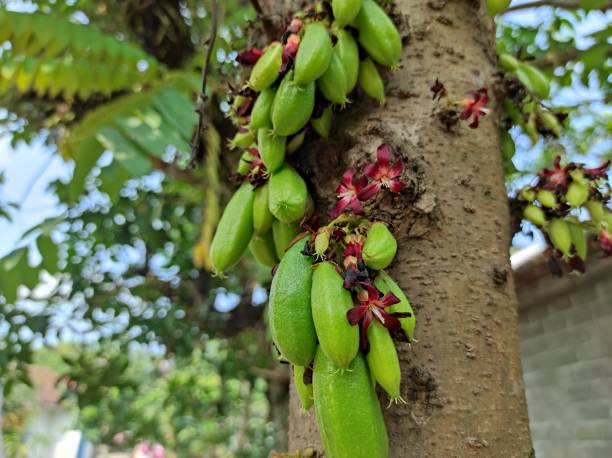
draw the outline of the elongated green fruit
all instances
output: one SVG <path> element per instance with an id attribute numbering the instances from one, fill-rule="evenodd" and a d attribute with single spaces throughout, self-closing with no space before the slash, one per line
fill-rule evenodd
<path id="1" fill-rule="evenodd" d="M 341 28 L 352 23 L 361 8 L 362 0 L 332 0 L 332 3 L 331 3 L 334 20 L 337 26 Z"/>
<path id="2" fill-rule="evenodd" d="M 252 131 L 248 130 L 243 132 L 237 132 L 234 137 L 230 140 L 229 145 L 231 149 L 240 148 L 248 148 L 255 141 L 255 137 Z"/>
<path id="3" fill-rule="evenodd" d="M 327 29 L 321 22 L 314 22 L 307 25 L 296 56 L 295 63 L 295 83 L 299 85 L 305 85 L 315 81 L 325 73 L 330 63 L 332 55 L 332 42 Z"/>
<path id="4" fill-rule="evenodd" d="M 350 292 L 343 287 L 343 280 L 331 263 L 323 262 L 316 266 L 313 275 L 311 300 L 312 306 L 312 313 L 318 339 L 322 350 L 334 363 L 339 369 L 345 369 L 355 357 L 359 349 L 359 331 L 357 326 L 351 326 L 346 315 L 348 310 L 354 306 Z"/>
<path id="5" fill-rule="evenodd" d="M 348 101 L 347 95 L 348 91 L 346 86 L 347 78 L 343 64 L 335 50 L 327 70 L 317 81 L 317 86 L 325 98 L 329 101 L 336 104 L 345 105 Z"/>
<path id="6" fill-rule="evenodd" d="M 286 147 L 286 137 L 274 135 L 271 129 L 260 129 L 258 132 L 258 146 L 261 158 L 268 171 L 272 173 L 276 172 L 284 163 Z"/>
<path id="7" fill-rule="evenodd" d="M 312 118 L 310 122 L 314 129 L 320 136 L 324 138 L 328 138 L 331 128 L 333 113 L 331 107 L 326 107 L 323 111 L 322 115 L 318 118 Z"/>
<path id="8" fill-rule="evenodd" d="M 601 221 L 604 217 L 604 208 L 603 203 L 595 200 L 590 200 L 585 204 L 593 221 L 597 222 Z"/>
<path id="9" fill-rule="evenodd" d="M 509 54 L 503 54 L 499 55 L 499 64 L 501 68 L 507 71 L 514 72 L 518 67 L 519 61 L 513 56 Z"/>
<path id="10" fill-rule="evenodd" d="M 305 384 L 303 378 L 305 370 L 303 366 L 293 365 L 294 383 L 301 403 L 302 411 L 306 411 L 310 409 L 314 403 L 313 394 L 313 384 Z"/>
<path id="11" fill-rule="evenodd" d="M 272 224 L 273 237 L 278 259 L 283 259 L 284 256 L 291 243 L 302 231 L 298 223 L 286 223 L 276 220 Z"/>
<path id="12" fill-rule="evenodd" d="M 269 199 L 269 184 L 267 183 L 253 191 L 255 192 L 253 207 L 253 224 L 255 233 L 259 235 L 265 234 L 271 229 L 274 218 L 269 209 L 268 201 Z"/>
<path id="13" fill-rule="evenodd" d="M 251 152 L 247 150 L 242 154 L 238 164 L 237 170 L 238 174 L 242 175 L 246 175 L 249 172 L 251 163 L 255 158 Z"/>
<path id="14" fill-rule="evenodd" d="M 251 238 L 253 231 L 253 204 L 254 196 L 252 184 L 244 183 L 234 194 L 228 203 L 221 217 L 211 244 L 210 253 L 212 265 L 215 271 L 220 273 L 232 266 L 238 261 L 247 247 Z"/>
<path id="15" fill-rule="evenodd" d="M 370 58 L 366 58 L 361 63 L 359 69 L 359 84 L 366 94 L 376 100 L 382 105 L 385 101 L 384 84 L 380 75 L 375 65 Z"/>
<path id="16" fill-rule="evenodd" d="M 274 99 L 276 91 L 272 88 L 267 88 L 260 93 L 256 100 L 251 112 L 250 129 L 254 131 L 264 128 L 272 128 L 271 113 L 271 109 Z"/>
<path id="17" fill-rule="evenodd" d="M 315 85 L 314 81 L 303 86 L 297 85 L 293 79 L 293 71 L 290 71 L 283 79 L 276 93 L 272 109 L 272 123 L 275 134 L 285 136 L 293 135 L 302 129 L 308 122 L 314 109 L 315 95 Z"/>
<path id="18" fill-rule="evenodd" d="M 557 205 L 557 200 L 553 192 L 546 189 L 542 189 L 538 191 L 537 196 L 538 201 L 544 206 L 550 208 L 555 208 Z"/>
<path id="19" fill-rule="evenodd" d="M 397 304 L 389 307 L 386 310 L 390 313 L 410 313 L 412 316 L 401 318 L 399 319 L 403 329 L 410 341 L 414 340 L 414 331 L 416 324 L 416 317 L 409 301 L 400 287 L 385 271 L 381 271 L 375 280 L 375 286 L 384 294 L 390 291 L 401 301 Z"/>
<path id="20" fill-rule="evenodd" d="M 398 66 L 401 55 L 402 44 L 400 35 L 392 20 L 378 4 L 373 0 L 363 0 L 362 6 L 354 22 L 355 27 L 359 30 L 359 42 L 363 48 L 367 51 L 371 58 L 379 64 L 394 68 Z"/>
<path id="21" fill-rule="evenodd" d="M 334 48 L 343 65 L 345 71 L 347 92 L 351 92 L 355 87 L 358 81 L 360 61 L 359 58 L 359 51 L 357 43 L 352 34 L 346 30 L 342 29 L 337 32 L 337 42 Z"/>
<path id="22" fill-rule="evenodd" d="M 315 331 L 311 310 L 311 291 L 313 275 L 311 257 L 301 254 L 308 237 L 304 237 L 290 248 L 282 259 L 272 281 L 269 300 L 269 323 L 273 341 L 283 357 L 292 363 L 301 366 L 307 366 L 313 359 L 315 354 L 317 337 Z"/>
<path id="23" fill-rule="evenodd" d="M 272 85 L 278 77 L 282 62 L 282 53 L 283 47 L 280 42 L 273 42 L 259 59 L 251 71 L 249 82 L 249 86 L 256 91 L 262 91 Z"/>
<path id="24" fill-rule="evenodd" d="M 551 221 L 548 228 L 548 233 L 552 243 L 562 254 L 569 256 L 572 243 L 572 240 L 569 225 L 565 220 L 558 218 Z"/>
<path id="25" fill-rule="evenodd" d="M 568 189 L 565 196 L 566 201 L 573 207 L 579 207 L 583 205 L 588 199 L 589 195 L 589 189 L 588 185 L 582 182 L 578 181 L 574 181 L 568 185 Z"/>
<path id="26" fill-rule="evenodd" d="M 516 74 L 519 79 L 527 88 L 531 92 L 541 99 L 547 99 L 550 93 L 550 84 L 548 78 L 538 69 L 526 63 L 519 63 Z"/>
<path id="27" fill-rule="evenodd" d="M 544 226 L 546 222 L 546 217 L 544 212 L 541 208 L 531 204 L 525 207 L 523 216 L 530 221 L 538 226 Z"/>
<path id="28" fill-rule="evenodd" d="M 272 234 L 272 230 L 262 235 L 253 234 L 252 238 L 249 244 L 249 249 L 256 260 L 265 266 L 270 267 L 274 267 L 278 262 L 276 251 Z"/>
<path id="29" fill-rule="evenodd" d="M 554 133 L 558 138 L 562 133 L 562 127 L 557 117 L 552 113 L 548 111 L 538 110 L 538 117 L 544 126 Z"/>
<path id="30" fill-rule="evenodd" d="M 494 16 L 498 14 L 503 13 L 509 6 L 512 0 L 487 0 L 486 4 L 487 8 L 487 11 L 490 16 Z"/>
<path id="31" fill-rule="evenodd" d="M 272 175 L 269 181 L 269 207 L 272 214 L 279 220 L 288 223 L 294 222 L 300 220 L 305 214 L 307 205 L 308 195 L 306 184 L 299 174 L 291 167 L 286 165 L 277 172 Z"/>
<path id="32" fill-rule="evenodd" d="M 388 330 L 375 319 L 368 328 L 367 334 L 369 345 L 369 351 L 366 356 L 368 366 L 376 381 L 389 395 L 394 400 L 400 399 L 400 390 L 401 374 L 399 361 L 393 340 Z"/>
<path id="33" fill-rule="evenodd" d="M 369 267 L 376 270 L 381 270 L 387 267 L 394 258 L 397 251 L 397 242 L 395 238 L 384 223 L 376 222 L 369 228 L 366 239 L 364 244 L 362 253 L 365 264 Z"/>
<path id="34" fill-rule="evenodd" d="M 355 358 L 347 371 L 339 371 L 335 365 L 319 347 L 316 355 L 313 374 L 313 392 L 316 420 L 323 441 L 326 458 L 388 458 L 388 438 L 380 406 L 363 356 L 359 355 Z"/>
<path id="35" fill-rule="evenodd" d="M 584 229 L 578 225 L 572 223 L 568 223 L 569 228 L 572 242 L 573 245 L 576 250 L 576 254 L 583 260 L 586 260 L 588 250 L 587 235 Z"/>

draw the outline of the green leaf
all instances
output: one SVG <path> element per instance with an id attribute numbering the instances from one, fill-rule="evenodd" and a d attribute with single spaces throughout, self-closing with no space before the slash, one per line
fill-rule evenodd
<path id="1" fill-rule="evenodd" d="M 603 7 L 606 5 L 608 0 L 580 0 L 580 7 L 587 10 L 594 9 L 598 9 Z"/>
<path id="2" fill-rule="evenodd" d="M 145 152 L 141 150 L 139 146 L 134 143 L 127 138 L 118 130 L 112 127 L 101 127 L 96 135 L 96 139 L 108 150 L 113 152 L 113 156 L 120 166 L 124 168 L 131 177 L 141 176 L 149 173 L 152 169 L 152 164 L 150 159 Z"/>
<path id="3" fill-rule="evenodd" d="M 71 201 L 76 202 L 83 192 L 85 184 L 85 181 L 91 170 L 96 164 L 104 150 L 103 146 L 94 138 L 87 138 L 78 145 L 78 149 L 72 154 L 75 162 L 75 168 L 73 177 L 70 183 L 70 197 Z"/>
<path id="4" fill-rule="evenodd" d="M 37 246 L 42 258 L 41 266 L 50 274 L 54 274 L 59 272 L 58 263 L 59 258 L 58 255 L 58 248 L 49 235 L 43 233 L 37 240 Z"/>

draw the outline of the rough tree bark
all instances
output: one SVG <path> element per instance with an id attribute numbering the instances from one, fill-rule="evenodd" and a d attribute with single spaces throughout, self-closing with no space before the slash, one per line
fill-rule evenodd
<path id="1" fill-rule="evenodd" d="M 390 272 L 412 299 L 417 315 L 417 344 L 398 344 L 402 370 L 402 395 L 408 402 L 385 410 L 391 457 L 533 457 L 523 386 L 517 329 L 517 304 L 509 261 L 510 221 L 498 140 L 498 111 L 494 99 L 491 104 L 493 110 L 474 131 L 463 122 L 447 129 L 443 122 L 454 118 L 435 104 L 429 89 L 437 77 L 444 82 L 452 97 L 460 98 L 475 88 L 493 85 L 495 66 L 493 22 L 484 15 L 484 2 L 465 0 L 397 0 L 395 9 L 402 22 L 401 31 L 407 38 L 400 69 L 387 74 L 387 104 L 382 108 L 367 100 L 356 100 L 348 110 L 337 117 L 332 139 L 309 146 L 297 159 L 299 169 L 309 180 L 322 213 L 331 207 L 335 189 L 345 168 L 373 161 L 376 146 L 384 141 L 403 157 L 411 189 L 399 198 L 382 197 L 377 216 L 392 224 L 401 248 Z M 311 447 L 322 450 L 312 413 L 301 417 L 294 391 L 290 403 L 289 450 Z M 269 11 L 278 12 L 279 2 L 268 1 Z"/>

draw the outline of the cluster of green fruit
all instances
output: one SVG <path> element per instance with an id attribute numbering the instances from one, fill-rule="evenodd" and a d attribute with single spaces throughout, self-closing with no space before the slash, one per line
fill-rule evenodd
<path id="1" fill-rule="evenodd" d="M 583 261 L 587 258 L 589 236 L 599 236 L 604 254 L 611 254 L 606 244 L 612 229 L 612 212 L 608 206 L 610 202 L 610 191 L 607 182 L 607 171 L 608 163 L 596 168 L 588 168 L 572 162 L 561 168 L 560 157 L 556 157 L 552 169 L 544 169 L 540 172 L 535 186 L 527 186 L 520 190 L 518 197 L 524 203 L 523 217 L 533 223 L 544 232 L 560 257 L 579 270 L 583 270 Z M 589 219 L 584 218 L 587 212 Z"/>
<path id="2" fill-rule="evenodd" d="M 384 270 L 396 255 L 397 242 L 385 224 L 370 221 L 363 217 L 342 215 L 331 223 L 302 238 L 289 249 L 281 261 L 273 279 L 269 301 L 269 323 L 273 340 L 282 358 L 293 364 L 295 387 L 305 411 L 314 405 L 317 422 L 327 457 L 388 457 L 388 441 L 380 405 L 375 389 L 377 383 L 388 393 L 392 401 L 400 401 L 400 365 L 392 335 L 405 341 L 412 341 L 415 321 L 411 305 L 399 286 Z"/>

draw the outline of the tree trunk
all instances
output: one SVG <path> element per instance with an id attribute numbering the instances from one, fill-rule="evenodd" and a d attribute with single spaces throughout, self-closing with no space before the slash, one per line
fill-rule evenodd
<path id="1" fill-rule="evenodd" d="M 495 70 L 494 26 L 477 0 L 397 0 L 395 9 L 401 22 L 400 31 L 408 37 L 399 71 L 387 73 L 387 103 L 382 108 L 362 97 L 336 118 L 334 133 L 327 142 L 317 141 L 297 157 L 298 170 L 309 179 L 321 216 L 333 206 L 334 191 L 345 169 L 373 161 L 377 145 L 387 142 L 403 158 L 410 187 L 401 197 L 383 197 L 374 216 L 392 224 L 401 249 L 390 271 L 414 304 L 417 318 L 416 344 L 397 344 L 402 370 L 402 397 L 408 402 L 384 410 L 392 457 L 461 457 L 466 456 L 533 457 L 523 386 L 517 328 L 517 304 L 509 262 L 510 220 L 499 146 L 498 129 L 499 113 L 494 99 L 489 103 L 493 110 L 476 129 L 470 129 L 464 121 L 457 125 L 444 103 L 433 102 L 430 87 L 438 77 L 454 99 L 463 98 L 469 92 L 486 85 L 491 93 Z M 289 450 L 311 447 L 322 450 L 312 412 L 302 417 L 294 390 L 290 400 Z M 443 121 L 450 121 L 450 131 Z M 381 394 L 385 406 L 388 398 Z"/>

